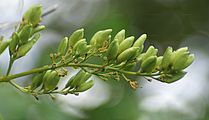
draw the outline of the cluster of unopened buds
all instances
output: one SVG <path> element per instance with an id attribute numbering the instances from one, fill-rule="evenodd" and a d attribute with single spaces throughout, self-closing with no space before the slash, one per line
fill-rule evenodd
<path id="1" fill-rule="evenodd" d="M 146 51 L 144 49 L 144 43 L 148 35 L 143 34 L 136 40 L 134 36 L 126 37 L 125 34 L 125 30 L 119 31 L 115 36 L 111 36 L 112 29 L 108 29 L 96 32 L 89 41 L 84 38 L 84 29 L 79 29 L 72 33 L 69 37 L 65 37 L 61 40 L 56 53 L 49 54 L 53 64 L 37 68 L 24 72 L 16 74 L 9 74 L 14 61 L 26 55 L 40 37 L 39 32 L 45 29 L 45 26 L 39 24 L 41 20 L 42 10 L 41 6 L 39 5 L 31 8 L 24 14 L 23 19 L 18 28 L 13 34 L 9 40 L 0 42 L 0 55 L 8 46 L 10 54 L 10 64 L 6 75 L 0 76 L 0 82 L 8 82 L 23 92 L 28 93 L 36 97 L 40 95 L 47 94 L 53 97 L 53 94 L 64 94 L 62 95 L 73 94 L 77 95 L 89 89 L 94 85 L 94 81 L 90 80 L 92 75 L 94 75 L 103 80 L 114 79 L 118 81 L 122 79 L 126 80 L 129 85 L 134 89 L 138 89 L 138 81 L 129 79 L 129 75 L 138 76 L 142 76 L 148 80 L 156 80 L 167 83 L 172 83 L 182 78 L 187 73 L 183 70 L 189 66 L 194 60 L 194 55 L 189 53 L 188 48 L 184 47 L 177 50 L 173 50 L 172 47 L 168 47 L 162 56 L 158 56 L 158 50 L 153 46 L 148 47 Z M 22 87 L 16 84 L 13 79 L 33 74 L 31 85 L 26 87 Z M 68 74 L 67 67 L 72 67 L 75 69 L 80 69 L 78 73 L 70 77 L 63 88 L 58 88 L 58 83 Z"/>

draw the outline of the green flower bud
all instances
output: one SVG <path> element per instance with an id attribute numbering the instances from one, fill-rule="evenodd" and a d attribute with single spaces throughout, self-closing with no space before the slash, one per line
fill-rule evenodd
<path id="1" fill-rule="evenodd" d="M 82 92 L 86 91 L 92 87 L 94 85 L 94 81 L 93 80 L 89 80 L 91 81 L 84 83 L 79 86 L 78 87 L 75 92 Z"/>
<path id="2" fill-rule="evenodd" d="M 161 67 L 162 62 L 163 58 L 163 56 L 159 56 L 161 57 L 157 57 L 156 67 Z"/>
<path id="3" fill-rule="evenodd" d="M 141 53 L 142 52 L 144 47 L 144 43 L 147 37 L 147 35 L 146 34 L 142 34 L 135 42 L 133 45 L 133 47 L 139 47 L 139 53 Z"/>
<path id="4" fill-rule="evenodd" d="M 32 35 L 45 29 L 47 28 L 43 25 L 41 25 L 36 27 L 35 27 L 32 32 Z"/>
<path id="5" fill-rule="evenodd" d="M 60 75 L 59 77 L 58 75 L 54 77 L 51 82 L 50 87 L 47 88 L 50 90 L 55 90 L 55 89 L 57 86 L 60 80 Z"/>
<path id="6" fill-rule="evenodd" d="M 47 92 L 51 90 L 54 90 L 56 87 L 60 79 L 60 77 L 58 75 L 57 71 L 52 71 L 48 74 L 47 75 L 46 79 L 44 79 L 43 83 L 44 81 L 43 85 L 44 83 L 44 91 Z"/>
<path id="7" fill-rule="evenodd" d="M 86 72 L 84 76 L 83 74 L 83 78 L 82 76 L 80 83 L 77 84 L 80 85 L 86 82 L 92 75 Z"/>
<path id="8" fill-rule="evenodd" d="M 161 70 L 161 66 L 163 58 L 163 56 L 159 56 L 161 57 L 157 57 L 157 61 L 155 66 L 155 70 L 154 68 L 153 72 L 157 72 L 157 71 Z"/>
<path id="9" fill-rule="evenodd" d="M 134 47 L 137 48 L 136 52 L 135 53 L 131 58 L 130 60 L 136 59 L 137 61 L 137 58 L 140 54 L 140 48 L 138 47 Z"/>
<path id="10" fill-rule="evenodd" d="M 10 53 L 14 53 L 15 52 L 19 42 L 19 37 L 17 33 L 15 31 L 12 36 L 12 39 L 9 45 L 9 47 Z"/>
<path id="11" fill-rule="evenodd" d="M 109 36 L 112 31 L 112 29 L 105 29 L 107 30 L 99 31 L 96 33 L 94 35 L 91 39 L 90 41 L 90 45 L 91 45 L 97 48 L 100 48 L 105 44 L 103 43 L 109 39 Z"/>
<path id="12" fill-rule="evenodd" d="M 194 60 L 194 54 L 190 54 L 190 56 L 188 52 L 183 52 L 185 53 L 179 53 L 175 55 L 175 58 L 173 64 L 173 69 L 176 70 L 182 70 L 188 67 Z"/>
<path id="13" fill-rule="evenodd" d="M 33 6 L 28 10 L 27 10 L 23 17 L 23 21 L 26 23 L 30 23 L 34 26 L 36 26 L 41 20 L 42 10 L 42 6 L 40 5 L 35 5 L 37 6 Z"/>
<path id="14" fill-rule="evenodd" d="M 172 47 L 168 47 L 165 52 L 163 56 L 162 63 L 161 65 L 163 70 L 166 70 L 171 63 L 172 61 L 173 50 Z"/>
<path id="15" fill-rule="evenodd" d="M 145 55 L 145 53 L 140 54 L 137 58 L 137 62 L 141 63 L 142 61 L 142 59 Z"/>
<path id="16" fill-rule="evenodd" d="M 68 39 L 66 36 L 65 38 L 61 40 L 60 44 L 59 44 L 57 52 L 61 54 L 61 55 L 65 55 L 68 49 Z"/>
<path id="17" fill-rule="evenodd" d="M 179 48 L 176 52 L 177 54 L 180 53 L 184 52 L 188 52 L 188 47 L 181 47 L 183 48 Z"/>
<path id="18" fill-rule="evenodd" d="M 11 41 L 11 39 L 8 40 L 3 42 L 1 42 L 0 47 L 0 56 L 2 54 L 9 45 Z"/>
<path id="19" fill-rule="evenodd" d="M 130 60 L 135 54 L 138 48 L 134 47 L 130 47 L 132 48 L 129 48 L 124 51 L 120 54 L 119 55 L 117 58 L 118 63 L 122 63 L 121 62 Z"/>
<path id="20" fill-rule="evenodd" d="M 68 82 L 65 86 L 65 88 L 71 87 L 72 88 L 77 87 L 80 83 L 83 76 L 85 76 L 86 73 L 82 70 L 80 70 L 77 74 L 70 78 L 72 79 L 68 80 Z"/>
<path id="21" fill-rule="evenodd" d="M 75 50 L 79 49 L 80 44 L 87 43 L 86 40 L 87 39 L 80 39 L 74 46 L 73 51 L 77 51 Z"/>
<path id="22" fill-rule="evenodd" d="M 69 88 L 67 87 L 73 88 L 76 86 L 72 85 L 73 80 L 75 79 L 76 75 L 75 75 L 70 78 L 65 86 L 65 88 Z"/>
<path id="23" fill-rule="evenodd" d="M 117 39 L 119 45 L 125 38 L 125 30 L 123 29 L 117 33 L 114 38 L 115 41 Z"/>
<path id="24" fill-rule="evenodd" d="M 150 46 L 143 57 L 142 60 L 143 61 L 146 59 L 151 56 L 155 56 L 157 54 L 158 50 L 153 47 L 155 46 Z"/>
<path id="25" fill-rule="evenodd" d="M 181 70 L 184 69 L 184 65 L 188 59 L 189 55 L 189 53 L 187 52 L 176 52 L 174 57 L 173 64 L 173 69 L 179 71 L 177 70 Z"/>
<path id="26" fill-rule="evenodd" d="M 47 80 L 50 75 L 52 71 L 53 70 L 47 70 L 44 75 L 43 77 L 43 81 L 46 81 L 46 78 Z"/>
<path id="27" fill-rule="evenodd" d="M 142 62 L 141 67 L 141 71 L 139 72 L 146 73 L 151 73 L 154 69 L 156 65 L 157 61 L 157 57 L 155 56 L 151 56 L 149 57 Z"/>
<path id="28" fill-rule="evenodd" d="M 29 40 L 36 42 L 39 40 L 40 36 L 40 34 L 36 34 Z"/>
<path id="29" fill-rule="evenodd" d="M 80 40 L 74 45 L 73 52 L 78 55 L 83 55 L 87 53 L 89 51 L 86 51 L 90 49 L 87 45 L 86 39 L 82 39 Z"/>
<path id="30" fill-rule="evenodd" d="M 173 60 L 177 57 L 175 56 L 179 54 L 179 53 L 183 53 L 188 52 L 188 47 L 185 47 L 181 48 L 177 49 L 179 50 L 173 51 L 173 55 L 172 56 L 171 61 L 175 61 Z"/>
<path id="31" fill-rule="evenodd" d="M 91 52 L 90 49 L 92 48 L 91 45 L 87 45 L 86 47 L 86 51 L 84 52 L 85 54 Z"/>
<path id="32" fill-rule="evenodd" d="M 187 61 L 185 62 L 186 63 L 182 65 L 182 69 L 184 69 L 188 67 L 188 66 L 192 64 L 195 58 L 194 54 L 190 54 L 188 57 Z"/>
<path id="33" fill-rule="evenodd" d="M 84 43 L 80 44 L 76 51 L 77 51 L 77 52 L 80 56 L 84 55 L 88 52 L 89 48 L 87 46 L 87 42 L 82 42 Z"/>
<path id="34" fill-rule="evenodd" d="M 25 26 L 24 26 L 21 31 L 20 31 L 18 35 L 21 43 L 22 44 L 28 43 L 27 42 L 29 39 L 31 35 L 32 31 L 32 25 L 30 24 Z"/>
<path id="35" fill-rule="evenodd" d="M 122 53 L 123 51 L 131 47 L 134 41 L 134 37 L 132 36 L 125 39 L 125 40 L 120 43 L 119 47 L 118 54 Z"/>
<path id="36" fill-rule="evenodd" d="M 133 66 L 136 66 L 136 63 L 130 63 L 126 65 L 124 69 L 125 70 L 130 70 L 135 67 Z"/>
<path id="37" fill-rule="evenodd" d="M 80 55 L 80 56 L 84 55 L 90 50 L 91 46 L 92 45 L 87 45 L 86 39 L 82 39 L 76 43 L 73 49 L 73 52 L 77 53 L 76 54 L 76 55 Z"/>
<path id="38" fill-rule="evenodd" d="M 165 75 L 160 76 L 159 81 L 167 83 L 172 83 L 177 81 L 182 78 L 186 75 L 186 72 L 182 71 L 177 71 L 179 72 L 174 73 L 164 76 Z"/>
<path id="39" fill-rule="evenodd" d="M 26 55 L 37 41 L 40 37 L 40 36 L 41 35 L 37 34 L 29 41 L 27 41 L 29 42 L 23 45 L 18 48 L 16 58 L 19 58 Z"/>
<path id="40" fill-rule="evenodd" d="M 40 86 L 43 82 L 43 78 L 44 74 L 40 73 L 36 75 L 32 78 L 32 81 L 31 90 L 34 90 Z"/>
<path id="41" fill-rule="evenodd" d="M 118 51 L 119 47 L 118 40 L 116 39 L 112 41 L 107 51 L 107 58 L 109 61 L 112 60 L 116 59 L 117 55 L 118 55 Z"/>
<path id="42" fill-rule="evenodd" d="M 172 64 L 171 62 L 172 66 L 175 60 L 176 60 L 176 56 L 177 56 L 183 53 L 188 52 L 189 54 L 188 49 L 188 47 L 182 47 L 184 48 L 180 48 L 176 51 L 173 51 L 173 54 L 171 58 Z"/>
<path id="43" fill-rule="evenodd" d="M 47 80 L 49 77 L 52 71 L 53 70 L 48 70 L 44 73 L 43 78 L 42 82 L 43 80 L 43 82 Z M 44 86 L 44 84 L 42 87 L 43 90 Z"/>
<path id="44" fill-rule="evenodd" d="M 74 32 L 73 32 L 71 36 L 69 36 L 69 45 L 72 49 L 76 43 L 81 39 L 84 37 L 84 29 L 82 28 L 83 29 L 79 29 Z"/>
<path id="45" fill-rule="evenodd" d="M 76 87 L 79 86 L 82 80 L 82 78 L 87 74 L 82 70 L 80 70 L 76 75 L 76 76 L 73 81 L 72 84 L 72 85 Z"/>

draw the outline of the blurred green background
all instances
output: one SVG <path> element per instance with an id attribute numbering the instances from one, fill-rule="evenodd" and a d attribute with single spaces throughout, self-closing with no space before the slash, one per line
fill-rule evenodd
<path id="1" fill-rule="evenodd" d="M 142 78 L 133 78 L 138 79 L 141 87 L 137 91 L 133 91 L 125 82 L 110 81 L 104 82 L 96 78 L 96 84 L 94 88 L 78 96 L 69 95 L 67 96 L 57 96 L 57 100 L 53 101 L 47 96 L 41 97 L 39 101 L 28 95 L 22 93 L 5 83 L 0 84 L 0 119 L 9 120 L 209 120 L 209 74 L 209 58 L 208 54 L 209 48 L 209 0 L 47 0 L 43 1 L 39 0 L 21 0 L 17 1 L 11 0 L 0 0 L 0 23 L 15 23 L 19 21 L 24 11 L 31 6 L 39 3 L 43 4 L 44 10 L 56 4 L 58 8 L 55 12 L 43 18 L 42 24 L 47 25 L 47 30 L 42 33 L 42 38 L 33 49 L 26 57 L 21 59 L 16 62 L 12 72 L 15 73 L 19 72 L 50 63 L 48 54 L 54 51 L 59 42 L 62 37 L 67 36 L 75 30 L 82 27 L 86 30 L 85 35 L 88 40 L 96 31 L 109 28 L 113 29 L 113 36 L 121 29 L 126 29 L 126 37 L 133 35 L 137 37 L 144 33 L 148 33 L 148 39 L 145 46 L 153 45 L 158 48 L 161 55 L 167 46 L 171 46 L 177 48 L 184 46 L 188 46 L 191 52 L 196 55 L 196 61 L 187 69 L 188 73 L 182 80 L 172 84 L 167 84 L 154 81 L 150 83 Z M 0 73 L 4 75 L 7 65 L 8 53 L 4 53 L 0 58 Z M 0 26 L 0 33 L 6 37 L 13 31 L 13 27 Z M 30 81 L 30 76 L 21 78 L 23 82 L 17 82 L 26 86 Z M 76 71 L 70 70 L 71 75 Z"/>

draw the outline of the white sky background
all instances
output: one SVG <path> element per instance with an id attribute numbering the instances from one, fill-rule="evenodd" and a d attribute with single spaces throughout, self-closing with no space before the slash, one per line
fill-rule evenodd
<path id="1" fill-rule="evenodd" d="M 197 51 L 196 49 L 191 49 L 192 52 L 195 53 L 196 59 L 194 63 L 187 69 L 188 73 L 183 79 L 175 83 L 171 84 L 166 84 L 154 81 L 150 83 L 145 84 L 142 89 L 138 89 L 139 97 L 146 97 L 143 102 L 138 105 L 148 111 L 155 111 L 170 108 L 182 110 L 186 113 L 194 115 L 194 117 L 198 115 L 198 110 L 193 109 L 192 106 L 188 106 L 187 103 L 195 100 L 204 96 L 204 91 L 208 84 L 207 80 L 208 81 L 209 61 L 208 57 L 204 55 L 201 51 Z M 104 88 L 109 86 L 101 86 L 101 83 L 96 83 L 95 87 L 87 92 L 84 93 L 77 97 L 71 95 L 67 96 L 60 97 L 60 101 L 64 101 L 68 104 L 80 107 L 84 107 L 88 108 L 91 107 L 95 107 L 108 99 L 109 91 L 104 91 Z M 0 0 L 0 26 L 3 23 L 11 23 L 19 21 L 21 17 L 22 12 L 21 11 L 25 11 L 28 7 L 34 4 L 40 3 L 41 0 L 25 0 L 23 9 L 21 10 L 21 4 L 16 0 Z M 37 52 L 37 47 L 42 47 L 43 48 L 45 44 L 50 44 L 51 41 L 47 41 L 41 40 L 38 45 L 35 46 L 26 57 L 22 59 L 17 61 L 19 65 L 15 64 L 12 72 L 18 72 L 27 70 L 33 68 L 33 61 L 39 53 L 40 48 Z M 86 11 L 85 14 L 80 8 L 82 19 L 79 19 L 79 17 L 72 13 L 70 17 L 71 17 L 71 22 L 78 26 L 82 24 L 91 12 L 90 8 L 93 4 L 94 1 L 98 2 L 101 0 L 91 0 L 88 6 L 84 6 Z M 8 60 L 8 51 L 0 56 L 0 66 L 4 69 L 6 69 Z M 60 36 L 53 32 L 49 32 L 44 34 L 43 38 L 51 37 L 52 38 L 60 38 Z M 12 30 L 11 29 L 0 28 L 0 33 L 6 35 L 7 38 L 8 36 L 7 32 Z M 76 2 L 72 0 L 72 4 L 68 6 L 70 10 Z M 51 4 L 46 2 L 47 3 L 43 3 L 45 8 Z M 52 0 L 53 4 L 57 2 L 59 3 L 58 0 Z M 188 46 L 191 44 L 189 43 L 185 45 L 190 47 L 188 48 L 193 48 L 193 46 Z M 62 18 L 68 20 L 65 15 Z M 50 22 L 47 19 L 44 23 Z M 82 1 L 87 1 L 85 0 L 79 0 Z"/>

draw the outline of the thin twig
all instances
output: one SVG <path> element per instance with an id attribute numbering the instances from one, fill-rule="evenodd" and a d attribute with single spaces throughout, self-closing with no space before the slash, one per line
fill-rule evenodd
<path id="1" fill-rule="evenodd" d="M 48 8 L 43 12 L 42 17 L 44 17 L 52 13 L 57 10 L 58 6 L 57 4 L 54 5 Z"/>

